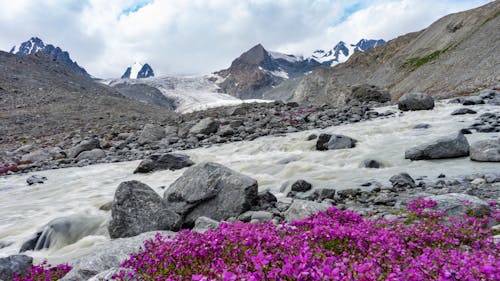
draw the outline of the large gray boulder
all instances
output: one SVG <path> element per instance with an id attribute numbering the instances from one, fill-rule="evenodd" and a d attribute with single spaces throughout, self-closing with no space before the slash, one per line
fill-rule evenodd
<path id="1" fill-rule="evenodd" d="M 313 214 L 315 214 L 321 211 L 326 211 L 331 206 L 326 203 L 321 203 L 305 200 L 295 199 L 291 205 L 285 213 L 285 221 L 289 222 L 300 219 L 305 218 Z"/>
<path id="2" fill-rule="evenodd" d="M 98 138 L 92 138 L 87 140 L 81 141 L 78 145 L 74 147 L 69 149 L 66 154 L 68 158 L 76 158 L 81 152 L 85 151 L 89 151 L 93 149 L 100 148 L 100 142 Z"/>
<path id="3" fill-rule="evenodd" d="M 206 217 L 203 216 L 196 219 L 194 227 L 192 230 L 193 231 L 201 233 L 203 233 L 210 229 L 216 229 L 218 228 L 220 223 L 217 221 L 207 217 Z"/>
<path id="4" fill-rule="evenodd" d="M 445 211 L 448 216 L 461 216 L 466 213 L 473 216 L 480 217 L 484 215 L 489 213 L 491 209 L 488 204 L 488 203 L 474 196 L 469 195 L 460 193 L 447 193 L 449 194 L 435 195 L 425 197 L 426 200 L 434 200 L 437 204 L 434 209 L 438 210 Z"/>
<path id="5" fill-rule="evenodd" d="M 112 205 L 112 218 L 108 229 L 111 238 L 121 238 L 134 236 L 145 232 L 157 230 L 177 230 L 179 227 L 180 219 L 179 215 L 169 210 L 162 199 L 155 191 L 145 184 L 138 181 L 127 181 L 121 183 L 115 192 L 115 196 Z"/>
<path id="6" fill-rule="evenodd" d="M 417 187 L 416 186 L 414 179 L 407 173 L 401 173 L 391 177 L 389 180 L 394 188 L 399 191 L 409 189 Z"/>
<path id="7" fill-rule="evenodd" d="M 378 86 L 366 84 L 362 84 L 360 85 L 356 85 L 351 88 L 351 97 L 357 101 L 366 102 L 372 101 L 379 102 L 383 103 L 391 100 L 391 96 L 387 90 L 379 88 Z"/>
<path id="8" fill-rule="evenodd" d="M 137 142 L 141 145 L 142 145 L 156 141 L 160 140 L 166 136 L 166 132 L 164 128 L 160 126 L 152 124 L 146 124 L 141 131 Z"/>
<path id="9" fill-rule="evenodd" d="M 50 160 L 52 159 L 52 157 L 48 151 L 41 149 L 42 150 L 38 150 L 34 151 L 22 156 L 21 159 L 22 162 L 26 162 L 33 163 Z"/>
<path id="10" fill-rule="evenodd" d="M 398 108 L 403 111 L 429 110 L 434 109 L 434 99 L 429 95 L 422 93 L 414 92 L 416 93 L 407 93 L 400 97 L 398 104 Z"/>
<path id="11" fill-rule="evenodd" d="M 258 185 L 256 180 L 232 170 L 220 164 L 211 162 L 203 162 L 187 169 L 164 193 L 164 200 L 171 210 L 173 210 L 183 217 L 183 227 L 192 227 L 197 218 L 205 216 L 218 221 L 226 220 L 230 217 L 235 217 L 248 210 L 257 203 L 258 193 Z"/>
<path id="12" fill-rule="evenodd" d="M 316 149 L 321 151 L 326 150 L 331 150 L 351 148 L 355 147 L 357 140 L 351 138 L 347 136 L 341 135 L 330 134 L 322 133 L 318 138 L 316 145 Z"/>
<path id="13" fill-rule="evenodd" d="M 162 170 L 176 170 L 180 169 L 194 165 L 194 162 L 190 160 L 189 156 L 184 154 L 176 153 L 168 153 L 166 154 L 154 154 L 145 159 L 139 163 L 139 166 L 135 169 L 134 173 L 145 173 Z"/>
<path id="14" fill-rule="evenodd" d="M 121 238 L 110 241 L 103 245 L 94 246 L 95 249 L 89 250 L 90 254 L 69 262 L 72 267 L 71 271 L 60 281 L 85 281 L 100 273 L 108 270 L 117 267 L 133 253 L 137 252 L 144 244 L 145 240 L 153 239 L 158 232 L 148 232 L 133 237 L 125 238 Z M 175 234 L 171 232 L 159 232 L 163 236 Z"/>
<path id="15" fill-rule="evenodd" d="M 417 146 L 405 151 L 405 159 L 416 160 L 436 159 L 453 158 L 468 156 L 469 154 L 469 144 L 466 137 L 462 133 L 458 133 L 458 134 L 450 136 L 440 138 L 429 143 Z"/>
<path id="16" fill-rule="evenodd" d="M 195 135 L 197 134 L 201 134 L 208 135 L 212 133 L 216 133 L 219 127 L 219 123 L 212 118 L 208 117 L 201 120 L 190 129 L 190 133 Z"/>
<path id="17" fill-rule="evenodd" d="M 471 160 L 475 161 L 488 162 L 500 162 L 500 137 L 495 139 L 483 140 L 473 143 L 470 148 L 470 156 Z"/>
<path id="18" fill-rule="evenodd" d="M 33 258 L 25 255 L 13 255 L 4 258 L 0 258 L 0 280 L 13 280 L 14 274 L 25 275 L 32 266 Z"/>
<path id="19" fill-rule="evenodd" d="M 79 160 L 98 160 L 106 157 L 106 156 L 105 152 L 102 149 L 96 148 L 89 151 L 84 151 L 79 154 L 76 158 Z"/>

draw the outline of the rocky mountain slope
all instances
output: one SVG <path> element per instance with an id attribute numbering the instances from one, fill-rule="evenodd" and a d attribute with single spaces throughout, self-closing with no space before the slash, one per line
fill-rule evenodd
<path id="1" fill-rule="evenodd" d="M 76 130 L 85 134 L 96 134 L 111 133 L 121 127 L 130 128 L 142 127 L 146 122 L 163 122 L 167 119 L 171 118 L 174 114 L 166 110 L 127 99 L 114 89 L 96 82 L 90 78 L 72 71 L 67 65 L 53 60 L 47 53 L 40 52 L 27 56 L 18 56 L 0 51 L 0 140 L 1 146 L 18 146 L 25 142 L 41 141 L 46 137 L 67 134 Z"/>
<path id="2" fill-rule="evenodd" d="M 74 61 L 70 57 L 69 53 L 51 44 L 45 44 L 40 38 L 36 37 L 32 37 L 27 41 L 22 43 L 18 46 L 13 46 L 10 51 L 10 53 L 20 56 L 25 56 L 34 54 L 40 52 L 47 54 L 51 59 L 60 63 L 64 64 L 74 71 L 90 78 L 90 76 L 85 69 L 81 67 Z"/>
<path id="3" fill-rule="evenodd" d="M 150 65 L 148 63 L 142 64 L 137 62 L 132 66 L 128 67 L 125 72 L 121 77 L 123 79 L 136 79 L 143 78 L 154 77 L 154 72 Z"/>
<path id="4" fill-rule="evenodd" d="M 351 86 L 366 83 L 388 88 L 394 100 L 409 91 L 422 91 L 437 97 L 448 97 L 470 93 L 483 88 L 500 88 L 500 82 L 500 18 L 500 1 L 496 1 L 478 8 L 445 16 L 422 31 L 406 34 L 364 53 L 356 52 L 347 62 L 331 68 L 320 68 L 300 80 L 284 84 L 273 90 L 276 96 L 288 96 L 289 100 L 300 102 L 337 104 L 346 102 L 351 92 Z"/>

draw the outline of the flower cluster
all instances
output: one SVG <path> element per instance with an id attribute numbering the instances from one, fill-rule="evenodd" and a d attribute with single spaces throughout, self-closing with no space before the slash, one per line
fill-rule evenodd
<path id="1" fill-rule="evenodd" d="M 0 175 L 6 173 L 10 172 L 9 171 L 13 172 L 17 172 L 18 170 L 18 168 L 16 164 L 14 164 L 4 163 L 4 164 L 0 166 Z"/>
<path id="2" fill-rule="evenodd" d="M 419 199 L 409 204 L 409 210 L 416 219 L 409 223 L 402 220 L 392 220 L 364 218 L 352 211 L 341 211 L 334 207 L 305 219 L 278 226 L 271 223 L 222 223 L 218 229 L 210 230 L 203 234 L 183 230 L 174 237 L 164 237 L 157 235 L 155 239 L 146 242 L 142 251 L 131 256 L 120 266 L 131 269 L 114 277 L 119 280 L 194 280 L 202 281 L 215 280 L 439 280 L 500 280 L 500 244 L 492 241 L 487 218 L 464 218 L 446 219 L 443 213 L 430 210 L 436 203 Z"/>
<path id="3" fill-rule="evenodd" d="M 40 264 L 41 265 L 34 266 L 30 269 L 26 275 L 22 276 L 18 276 L 13 279 L 13 281 L 53 281 L 58 280 L 64 277 L 71 269 L 70 265 L 65 264 L 61 264 L 54 267 L 45 261 Z"/>

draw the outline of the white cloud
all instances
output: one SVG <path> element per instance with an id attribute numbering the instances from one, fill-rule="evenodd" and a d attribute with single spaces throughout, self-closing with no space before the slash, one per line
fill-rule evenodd
<path id="1" fill-rule="evenodd" d="M 377 38 L 390 39 L 398 35 L 421 29 L 445 14 L 478 6 L 488 1 L 482 0 L 445 1 L 417 0 L 377 0 L 373 1 L 325 0 L 308 1 L 296 0 L 249 0 L 245 1 L 221 0 L 122 0 L 98 0 L 38 1 L 19 0 L 4 2 L 0 11 L 1 49 L 8 50 L 13 45 L 26 40 L 32 36 L 40 36 L 45 42 L 57 45 L 70 52 L 73 58 L 92 74 L 101 77 L 119 77 L 127 66 L 136 61 L 149 62 L 157 74 L 206 73 L 227 67 L 234 58 L 257 43 L 262 43 L 267 49 L 296 53 L 308 54 L 316 48 L 329 48 L 340 40 L 351 42 L 364 38 Z M 348 16 L 352 9 L 359 10 Z"/>

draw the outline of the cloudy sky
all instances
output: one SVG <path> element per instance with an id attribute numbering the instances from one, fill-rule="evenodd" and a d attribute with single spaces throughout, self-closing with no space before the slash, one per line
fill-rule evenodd
<path id="1" fill-rule="evenodd" d="M 355 43 L 362 38 L 389 40 L 405 33 L 422 29 L 444 15 L 480 6 L 491 1 L 486 0 L 323 0 L 122 0 L 0 0 L 0 50 L 9 51 L 11 47 L 34 36 L 69 51 L 72 57 L 92 75 L 104 78 L 121 76 L 127 66 L 137 61 L 150 63 L 157 75 L 178 74 L 205 74 L 228 67 L 233 59 L 257 43 L 263 44 L 265 49 L 309 56 L 315 49 L 328 49 L 341 40 L 350 43 Z"/>

